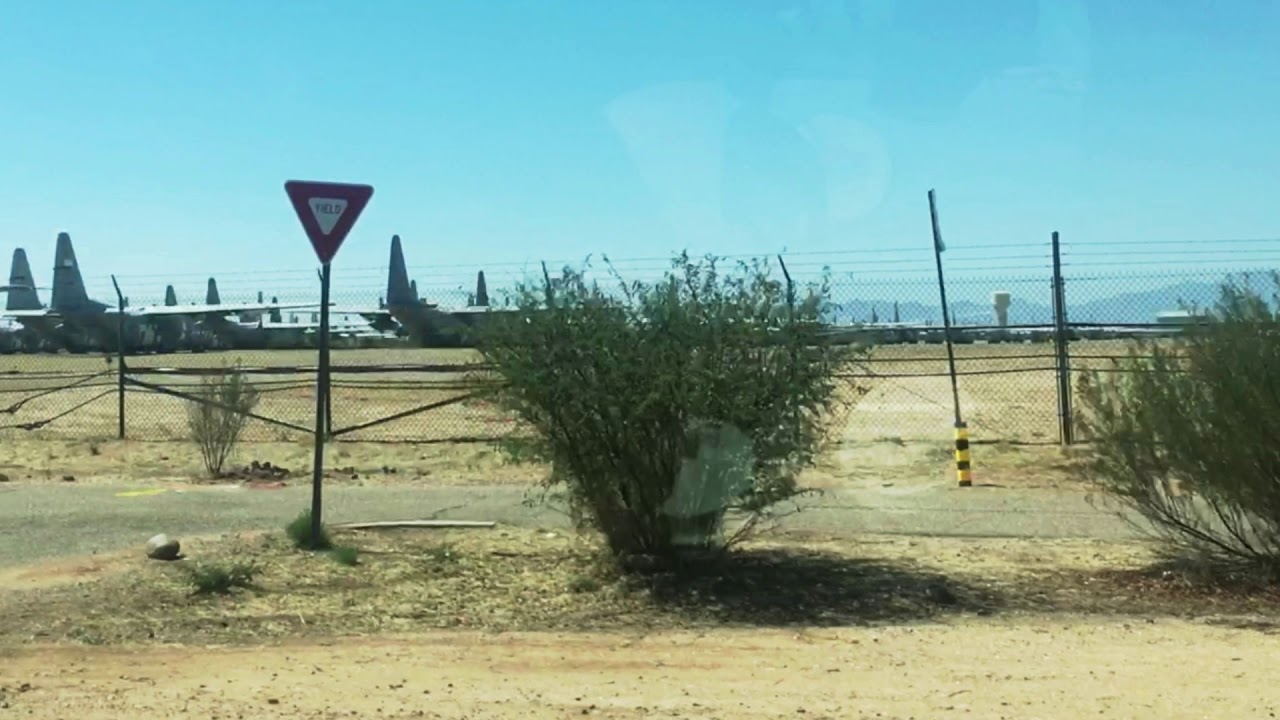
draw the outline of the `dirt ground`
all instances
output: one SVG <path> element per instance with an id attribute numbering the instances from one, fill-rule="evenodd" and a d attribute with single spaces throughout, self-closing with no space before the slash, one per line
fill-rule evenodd
<path id="1" fill-rule="evenodd" d="M 641 580 L 611 574 L 599 564 L 598 540 L 572 533 L 501 527 L 485 530 L 337 531 L 335 543 L 360 551 L 355 564 L 294 548 L 281 533 L 183 539 L 184 560 L 161 564 L 133 552 L 66 559 L 0 574 L 0 715 L 37 718 L 468 718 L 830 718 L 1170 718 L 1267 717 L 1280 707 L 1269 669 L 1280 604 L 1275 587 L 1206 585 L 1176 566 L 1162 565 L 1150 544 L 1090 541 L 860 536 L 853 538 L 794 532 L 750 543 L 715 571 Z M 224 593 L 195 594 L 196 569 L 256 563 L 253 581 Z"/>
<path id="2" fill-rule="evenodd" d="M 217 480 L 209 478 L 203 467 L 198 448 L 193 443 L 181 441 L 55 440 L 18 438 L 3 441 L 5 452 L 0 471 L 12 483 L 62 483 L 70 476 L 77 483 L 139 486 L 267 480 L 294 484 L 310 482 L 315 447 L 309 439 L 271 442 L 244 442 L 237 447 L 224 470 L 231 476 Z M 533 465 L 508 463 L 489 443 L 433 444 L 335 442 L 327 446 L 325 457 L 326 478 L 331 484 L 346 485 L 396 484 L 401 485 L 528 484 L 542 477 L 545 469 Z M 252 463 L 269 464 L 288 472 L 252 470 Z"/>
<path id="3" fill-rule="evenodd" d="M 721 719 L 798 717 L 833 720 L 860 717 L 890 719 L 945 717 L 1002 718 L 1267 718 L 1280 710 L 1273 677 L 1274 645 L 1248 630 L 1209 627 L 1179 621 L 1135 622 L 1052 620 L 1012 624 L 974 620 L 934 626 L 803 630 L 723 630 L 695 633 L 481 633 L 442 631 L 409 637 L 352 639 L 246 648 L 165 647 L 137 649 L 31 647 L 4 653 L 0 669 L 0 714 L 52 720 L 138 718 L 456 718 L 500 720 L 582 717 L 625 719 L 668 717 Z"/>
<path id="4" fill-rule="evenodd" d="M 265 643 L 290 639 L 419 632 L 428 629 L 470 629 L 490 632 L 719 630 L 728 627 L 818 627 L 948 622 L 968 618 L 1029 618 L 1057 614 L 1108 617 L 1195 619 L 1273 627 L 1280 616 L 1280 588 L 1243 576 L 1209 576 L 1196 568 L 1164 561 L 1150 543 L 1082 540 L 938 538 L 862 535 L 851 537 L 801 531 L 775 533 L 750 541 L 722 561 L 670 572 L 622 574 L 604 560 L 601 539 L 591 534 L 501 526 L 487 529 L 434 529 L 334 530 L 333 544 L 352 553 L 300 551 L 281 531 L 182 540 L 183 560 L 152 562 L 135 550 L 48 562 L 0 571 L 0 645 L 70 642 L 87 645 Z"/>
<path id="5" fill-rule="evenodd" d="M 0 717 L 62 718 L 454 718 L 508 720 L 531 718 L 927 718 L 1254 718 L 1280 711 L 1270 667 L 1277 625 L 1275 592 L 1202 592 L 1174 571 L 1153 569 L 1151 547 L 1134 543 L 885 537 L 831 538 L 796 536 L 749 547 L 725 572 L 640 588 L 595 575 L 588 545 L 572 535 L 508 529 L 481 531 L 345 533 L 336 539 L 361 550 L 360 562 L 350 566 L 261 537 L 191 542 L 189 560 L 161 564 L 130 555 L 59 561 L 0 577 Z M 261 578 L 226 595 L 192 595 L 182 564 L 246 559 L 264 562 Z M 955 597 L 937 597 L 939 583 Z"/>

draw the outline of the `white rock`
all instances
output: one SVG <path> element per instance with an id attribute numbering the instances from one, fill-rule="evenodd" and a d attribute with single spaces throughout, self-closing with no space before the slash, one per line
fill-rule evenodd
<path id="1" fill-rule="evenodd" d="M 180 544 L 177 539 L 172 539 L 164 534 L 158 534 L 147 540 L 147 556 L 152 559 L 163 560 L 176 560 L 180 555 Z"/>

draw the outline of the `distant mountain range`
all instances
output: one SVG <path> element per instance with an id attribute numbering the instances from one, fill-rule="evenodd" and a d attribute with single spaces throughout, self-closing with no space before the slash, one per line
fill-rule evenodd
<path id="1" fill-rule="evenodd" d="M 1068 278 L 1066 286 L 1068 321 L 1084 323 L 1154 323 L 1159 312 L 1181 309 L 1181 302 L 1210 307 L 1219 297 L 1219 283 L 1208 281 L 1183 281 L 1145 290 L 1136 290 L 1100 297 L 1089 281 L 1073 281 Z M 888 322 L 894 320 L 894 302 L 852 300 L 833 304 L 832 321 L 839 323 L 872 321 Z M 1012 292 L 1008 323 L 1015 325 L 1051 324 L 1054 319 L 1051 305 L 1047 302 L 1031 301 Z M 995 321 L 992 306 L 966 300 L 950 301 L 954 320 L 960 325 L 992 325 Z M 906 323 L 926 323 L 942 325 L 940 304 L 905 301 L 898 304 L 898 321 Z M 1255 281 L 1253 287 L 1269 297 L 1269 288 L 1264 281 Z M 1082 295 L 1093 296 L 1087 300 L 1073 300 L 1073 289 L 1077 298 Z M 1135 279 L 1135 282 L 1153 283 L 1151 279 Z"/>

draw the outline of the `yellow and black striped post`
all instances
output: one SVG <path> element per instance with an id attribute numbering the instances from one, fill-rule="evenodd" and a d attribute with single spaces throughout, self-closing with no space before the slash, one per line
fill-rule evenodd
<path id="1" fill-rule="evenodd" d="M 968 487 L 972 485 L 971 461 L 970 452 L 969 437 L 966 423 L 958 421 L 955 425 L 955 463 L 958 483 L 960 487 Z"/>

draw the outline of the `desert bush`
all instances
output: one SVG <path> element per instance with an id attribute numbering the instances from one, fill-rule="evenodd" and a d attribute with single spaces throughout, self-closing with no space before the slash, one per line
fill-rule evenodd
<path id="1" fill-rule="evenodd" d="M 334 549 L 334 543 L 326 528 L 322 524 L 318 538 L 312 538 L 312 516 L 310 508 L 304 510 L 286 525 L 285 531 L 290 540 L 297 549 L 325 551 Z"/>
<path id="2" fill-rule="evenodd" d="M 188 428 L 199 449 L 204 466 L 211 477 L 219 477 L 227 460 L 233 451 L 249 419 L 247 415 L 255 409 L 260 398 L 258 390 L 249 382 L 237 363 L 236 365 L 202 377 L 201 383 L 192 394 L 198 399 L 188 402 Z"/>
<path id="3" fill-rule="evenodd" d="M 349 566 L 354 566 L 358 565 L 360 556 L 359 549 L 353 546 L 343 545 L 341 546 L 334 546 L 330 554 L 334 561 L 342 565 Z"/>
<path id="4" fill-rule="evenodd" d="M 1222 287 L 1220 300 L 1204 316 L 1204 320 L 1172 340 L 1141 342 L 1111 372 L 1086 374 L 1080 388 L 1082 429 L 1094 442 L 1092 470 L 1106 492 L 1146 517 L 1168 541 L 1181 550 L 1270 566 L 1280 561 L 1280 418 L 1280 318 L 1259 293 L 1232 280 Z"/>
<path id="5" fill-rule="evenodd" d="M 225 565 L 213 563 L 200 563 L 187 568 L 188 579 L 193 588 L 193 594 L 201 595 L 210 594 L 226 594 L 235 588 L 249 588 L 260 571 L 259 567 L 251 561 L 244 561 Z"/>
<path id="6" fill-rule="evenodd" d="M 723 272 L 714 257 L 698 262 L 681 253 L 661 281 L 625 282 L 613 271 L 607 288 L 568 268 L 561 279 L 519 284 L 512 293 L 515 312 L 492 314 L 476 334 L 477 346 L 494 374 L 487 397 L 522 420 L 534 433 L 505 440 L 504 449 L 520 458 L 550 462 L 549 486 L 563 486 L 578 520 L 603 532 L 614 557 L 637 555 L 671 558 L 690 546 L 719 546 L 725 512 L 744 509 L 752 519 L 774 504 L 798 494 L 797 474 L 812 462 L 826 437 L 826 415 L 837 401 L 840 369 L 860 351 L 826 342 L 820 321 L 828 290 L 827 277 L 805 288 L 801 299 L 792 287 L 771 277 L 766 262 L 739 263 L 733 272 Z"/>

